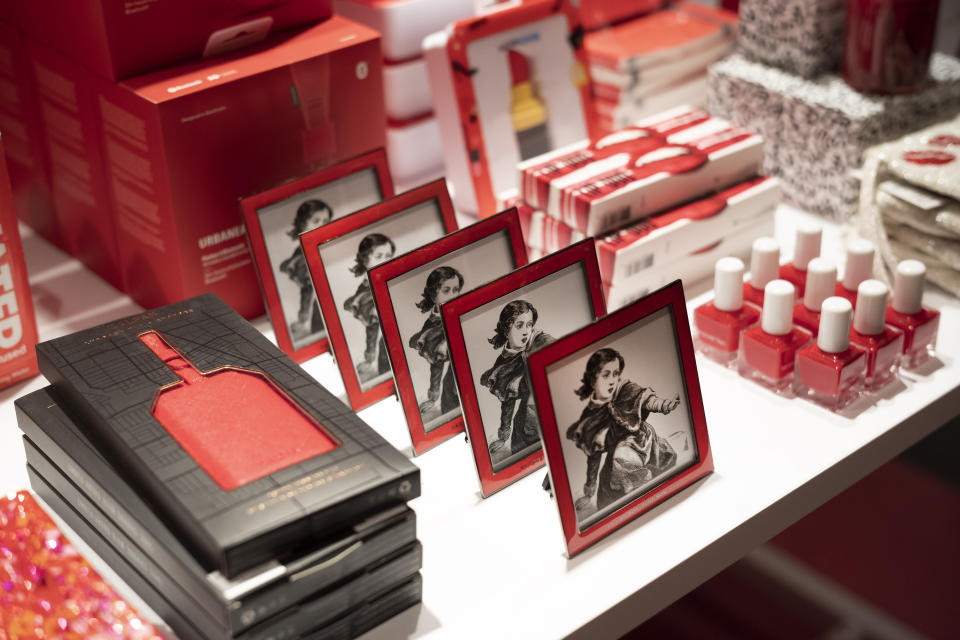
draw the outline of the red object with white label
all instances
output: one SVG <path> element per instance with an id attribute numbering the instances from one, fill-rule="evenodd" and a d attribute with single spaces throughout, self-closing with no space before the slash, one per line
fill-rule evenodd
<path id="1" fill-rule="evenodd" d="M 293 28 L 329 18 L 332 14 L 332 0 L 155 0 L 135 2 L 128 0 L 17 0 L 14 4 L 22 5 L 22 25 L 29 36 L 67 55 L 78 63 L 108 79 L 118 80 L 189 61 L 219 55 L 261 42 L 269 36 Z"/>
<path id="2" fill-rule="evenodd" d="M 740 226 L 753 227 L 758 221 L 758 217 L 766 212 L 773 220 L 773 212 L 781 198 L 779 182 L 776 178 L 763 176 L 748 180 L 732 187 L 651 218 L 598 239 L 597 248 L 602 278 L 605 282 L 618 283 L 645 269 L 658 268 L 705 247 L 717 239 L 731 236 L 738 232 Z"/>
<path id="3" fill-rule="evenodd" d="M 383 146 L 385 137 L 379 40 L 376 31 L 337 16 L 318 25 L 278 37 L 248 52 L 172 69 L 114 84 L 88 74 L 79 82 L 95 88 L 92 109 L 80 110 L 96 118 L 110 199 L 100 208 L 116 227 L 124 290 L 148 309 L 211 290 L 247 318 L 263 313 L 263 306 L 237 200 Z"/>
<path id="4" fill-rule="evenodd" d="M 7 172 L 3 142 L 0 138 L 0 389 L 38 374 L 36 355 L 34 347 L 37 341 L 37 331 L 32 301 L 14 207 L 14 203 Z"/>

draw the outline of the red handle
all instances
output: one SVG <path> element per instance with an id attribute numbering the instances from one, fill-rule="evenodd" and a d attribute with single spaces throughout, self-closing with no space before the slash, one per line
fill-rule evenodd
<path id="1" fill-rule="evenodd" d="M 144 344 L 176 374 L 183 380 L 184 384 L 189 384 L 201 381 L 204 376 L 198 371 L 177 351 L 166 342 L 159 333 L 152 331 L 140 335 L 139 339 Z"/>

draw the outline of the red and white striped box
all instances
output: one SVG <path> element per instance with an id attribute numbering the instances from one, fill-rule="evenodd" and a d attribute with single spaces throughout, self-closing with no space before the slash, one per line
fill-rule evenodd
<path id="1" fill-rule="evenodd" d="M 608 313 L 618 309 L 677 279 L 681 279 L 687 283 L 709 277 L 717 260 L 727 256 L 746 257 L 749 253 L 753 242 L 756 238 L 773 234 L 774 215 L 761 215 L 754 222 L 731 234 L 675 261 L 664 264 L 658 268 L 645 270 L 635 276 L 614 284 L 604 282 L 603 287 Z"/>
<path id="2" fill-rule="evenodd" d="M 704 110 L 687 106 L 680 106 L 639 122 L 636 126 L 624 128 L 595 140 L 583 140 L 518 164 L 519 180 L 522 200 L 534 208 L 547 211 L 550 199 L 558 196 L 561 189 L 570 184 L 575 184 L 605 170 L 625 166 L 633 156 L 647 152 L 664 145 L 671 134 L 707 121 L 711 116 Z"/>
<path id="3" fill-rule="evenodd" d="M 763 137 L 718 118 L 712 119 L 668 136 L 668 143 L 641 155 L 635 156 L 624 166 L 607 169 L 584 180 L 564 187 L 558 197 L 551 197 L 545 212 L 590 236 L 605 232 L 691 199 L 742 181 L 760 173 L 763 156 Z"/>
<path id="4" fill-rule="evenodd" d="M 584 234 L 548 216 L 541 211 L 532 208 L 523 203 L 517 205 L 524 242 L 529 246 L 549 252 L 554 252 L 571 245 L 585 238 Z"/>
<path id="5" fill-rule="evenodd" d="M 657 269 L 714 242 L 719 238 L 726 237 L 758 222 L 758 216 L 767 215 L 772 219 L 774 210 L 781 198 L 780 184 L 776 177 L 759 176 L 715 193 L 597 239 L 597 251 L 602 280 L 611 283 L 623 282 L 646 270 Z"/>

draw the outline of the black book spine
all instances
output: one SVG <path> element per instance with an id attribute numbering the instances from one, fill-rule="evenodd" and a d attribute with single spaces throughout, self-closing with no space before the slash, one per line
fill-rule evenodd
<path id="1" fill-rule="evenodd" d="M 112 426 L 104 422 L 86 394 L 75 388 L 63 374 L 57 363 L 51 360 L 48 350 L 50 346 L 45 343 L 37 346 L 37 356 L 39 369 L 52 387 L 55 400 L 69 413 L 73 414 L 76 422 L 95 445 L 101 446 L 117 460 L 119 464 L 130 471 L 130 481 L 145 490 L 144 495 L 151 495 L 159 502 L 163 512 L 169 519 L 168 525 L 179 538 L 190 540 L 196 554 L 206 566 L 223 568 L 225 564 L 224 551 L 191 514 L 184 512 L 183 507 L 165 484 L 159 481 L 151 470 L 145 468 L 123 441 Z"/>
<path id="2" fill-rule="evenodd" d="M 229 622 L 228 606 L 207 582 L 206 571 L 179 542 L 173 535 L 165 535 L 166 527 L 116 472 L 111 469 L 96 451 L 66 424 L 59 428 L 49 422 L 60 419 L 60 408 L 51 406 L 52 398 L 45 392 L 37 392 L 15 401 L 18 424 L 22 432 L 85 494 L 114 522 L 128 525 L 122 527 L 135 543 L 157 561 L 176 583 L 183 585 L 208 613 L 225 626 Z M 55 435 L 48 434 L 47 429 L 52 430 Z"/>
<path id="3" fill-rule="evenodd" d="M 99 555 L 101 559 L 169 625 L 181 640 L 229 640 L 229 636 L 223 635 L 211 628 L 206 628 L 202 619 L 190 619 L 176 607 L 126 560 L 122 552 L 115 549 L 98 535 L 94 526 L 89 523 L 32 468 L 28 465 L 27 470 L 31 486 L 38 496 L 63 519 L 70 528 L 89 546 Z"/>

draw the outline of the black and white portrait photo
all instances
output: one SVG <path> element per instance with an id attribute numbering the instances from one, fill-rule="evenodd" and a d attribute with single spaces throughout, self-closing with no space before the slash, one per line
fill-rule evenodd
<path id="1" fill-rule="evenodd" d="M 437 199 L 430 199 L 394 215 L 361 227 L 322 244 L 318 247 L 350 356 L 362 392 L 392 377 L 389 357 L 380 327 L 379 317 L 367 273 L 371 269 L 399 255 L 445 235 L 445 225 Z"/>
<path id="2" fill-rule="evenodd" d="M 513 271 L 516 263 L 508 231 L 499 231 L 439 257 L 388 281 L 387 286 L 419 410 L 425 433 L 460 416 L 461 407 L 454 373 L 440 313 L 441 305 L 467 291 Z"/>
<path id="3" fill-rule="evenodd" d="M 276 286 L 283 317 L 283 324 L 274 320 L 275 331 L 287 330 L 294 351 L 326 336 L 316 295 L 303 252 L 298 240 L 300 234 L 324 225 L 332 220 L 377 203 L 383 199 L 376 168 L 368 168 L 257 209 L 257 216 L 270 265 L 270 273 Z"/>
<path id="4" fill-rule="evenodd" d="M 494 300 L 463 315 L 461 321 L 489 454 L 493 470 L 497 472 L 538 450 L 540 446 L 539 421 L 526 374 L 526 359 L 531 352 L 552 342 L 558 337 L 590 323 L 595 318 L 583 263 L 575 263 L 543 278 Z"/>
<path id="5" fill-rule="evenodd" d="M 584 530 L 690 466 L 698 460 L 695 433 L 685 386 L 673 319 L 669 308 L 663 308 L 596 343 L 548 366 L 547 374 L 563 455 L 579 528 Z"/>

